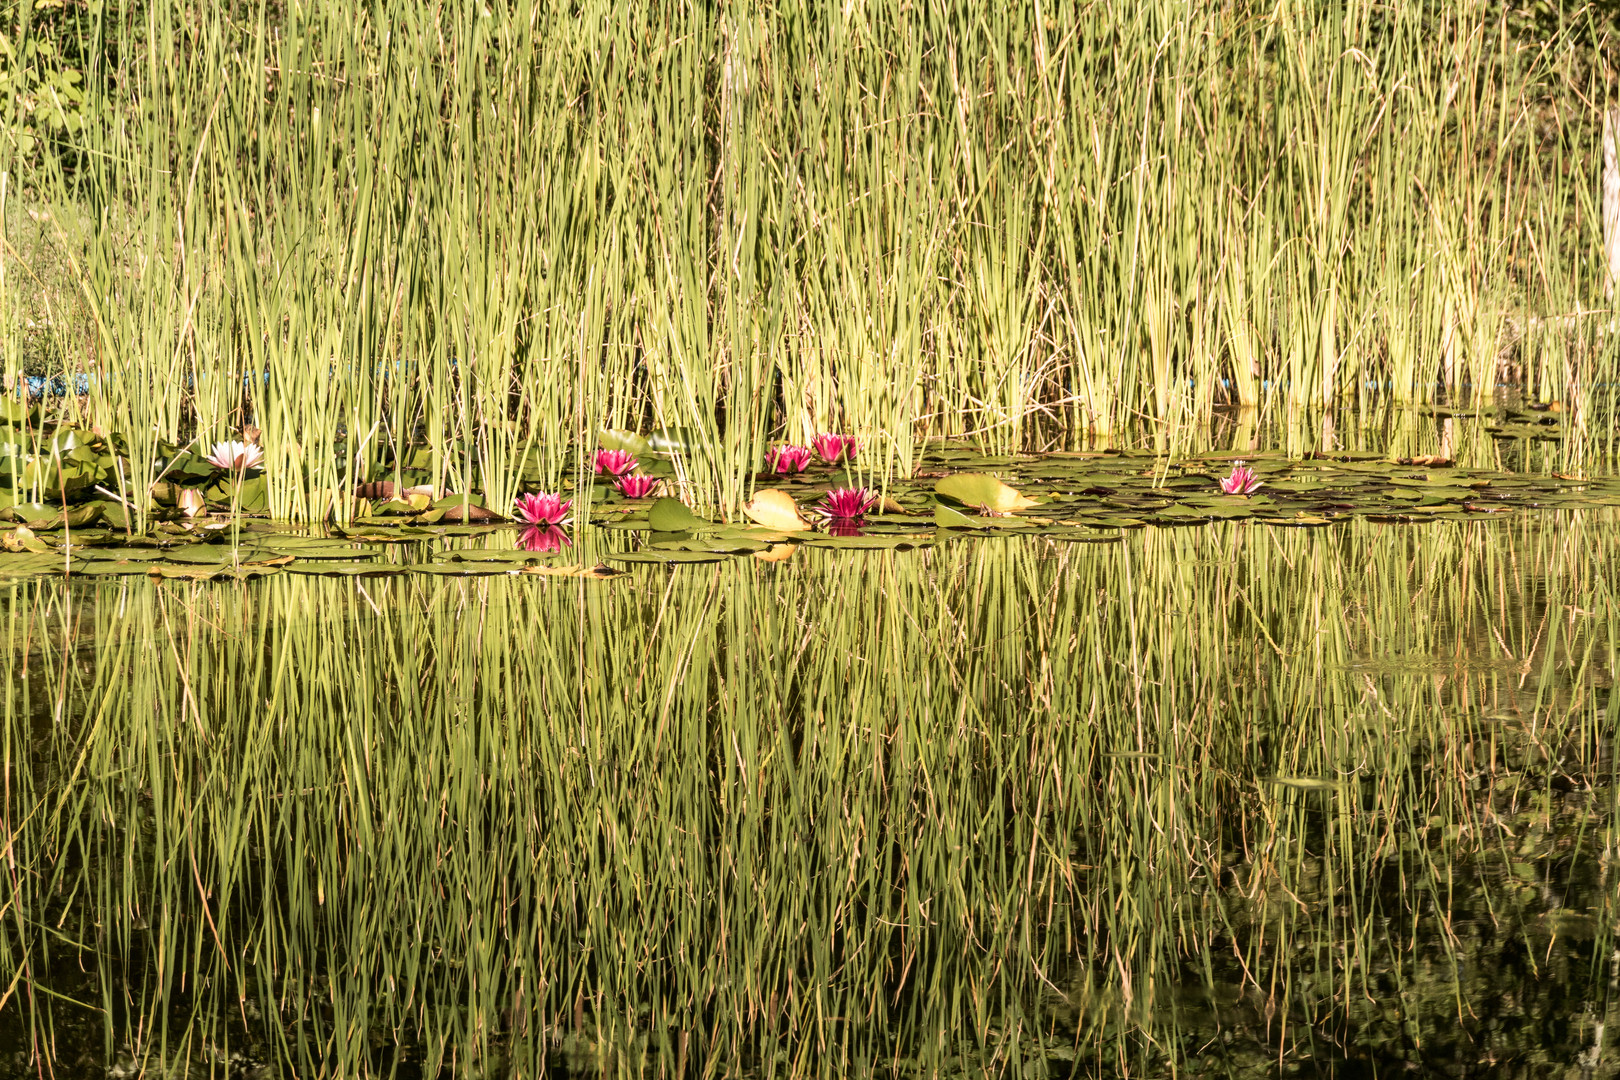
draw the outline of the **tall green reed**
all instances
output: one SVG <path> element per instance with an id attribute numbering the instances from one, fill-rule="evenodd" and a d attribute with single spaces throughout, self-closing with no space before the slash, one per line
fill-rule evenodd
<path id="1" fill-rule="evenodd" d="M 1116 19 L 1095 7 L 1016 4 L 982 18 L 939 4 L 908 14 L 881 3 L 843 14 L 809 4 L 560 8 L 529 0 L 470 8 L 103 5 L 82 22 L 103 67 L 87 77 L 96 114 L 67 157 L 27 162 L 10 194 L 51 207 L 80 266 L 94 327 L 92 417 L 129 446 L 125 492 L 141 509 L 171 443 L 218 438 L 248 421 L 264 431 L 271 513 L 296 519 L 345 518 L 352 484 L 423 466 L 440 486 L 504 507 L 521 484 L 559 484 L 601 427 L 681 429 L 686 495 L 731 513 L 744 499 L 768 441 L 844 429 L 863 440 L 858 473 L 870 482 L 908 473 L 925 438 L 968 437 L 989 453 L 1080 445 L 1091 433 L 1206 422 L 1216 401 L 1276 409 L 1485 396 L 1509 359 L 1535 396 L 1588 398 L 1608 379 L 1584 312 L 1598 301 L 1592 171 L 1597 69 L 1579 62 L 1577 26 L 1529 40 L 1475 5 L 1454 13 L 1350 2 L 1253 10 L 1184 3 L 1141 5 Z"/>

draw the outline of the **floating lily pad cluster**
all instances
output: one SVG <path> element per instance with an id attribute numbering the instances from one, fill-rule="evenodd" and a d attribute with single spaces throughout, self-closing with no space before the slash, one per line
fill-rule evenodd
<path id="1" fill-rule="evenodd" d="M 883 493 L 850 487 L 843 462 L 755 476 L 756 492 L 739 521 L 712 521 L 672 497 L 626 498 L 600 481 L 588 506 L 575 491 L 572 508 L 535 501 L 541 513 L 608 530 L 601 567 L 570 566 L 571 542 L 549 519 L 519 530 L 504 522 L 474 524 L 447 519 L 455 499 L 433 499 L 430 492 L 387 492 L 382 505 L 397 501 L 402 514 L 376 514 L 321 533 L 255 519 L 158 522 L 148 536 L 134 537 L 101 521 L 105 509 L 95 502 L 51 509 L 10 506 L 0 512 L 14 527 L 0 535 L 0 580 L 53 574 L 238 580 L 285 572 L 349 576 L 406 572 L 437 575 L 522 574 L 612 576 L 615 566 L 709 562 L 746 555 L 764 561 L 786 559 L 799 549 L 913 549 L 964 536 L 1037 536 L 1064 542 L 1109 542 L 1125 529 L 1242 520 L 1273 526 L 1322 527 L 1356 517 L 1384 523 L 1483 519 L 1524 509 L 1620 505 L 1620 479 L 1522 475 L 1460 466 L 1436 458 L 1392 459 L 1351 453 L 1290 459 L 1275 455 L 1207 455 L 1174 462 L 1131 451 L 992 458 L 945 446 L 930 451 L 912 479 L 891 483 Z M 860 513 L 844 519 L 828 516 L 828 492 L 858 490 Z M 495 547 L 466 550 L 466 537 L 499 536 Z"/>

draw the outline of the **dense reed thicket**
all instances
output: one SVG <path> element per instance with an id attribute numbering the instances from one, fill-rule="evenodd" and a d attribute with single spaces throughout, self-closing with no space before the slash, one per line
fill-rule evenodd
<path id="1" fill-rule="evenodd" d="M 995 451 L 1059 445 L 1137 424 L 1198 421 L 1219 401 L 1259 406 L 1480 397 L 1507 360 L 1539 396 L 1579 395 L 1614 374 L 1595 346 L 1599 319 L 1568 315 L 1604 302 L 1595 183 L 1606 73 L 1587 24 L 1532 34 L 1491 4 L 1248 3 L 740 3 L 152 3 L 93 5 L 66 22 L 85 61 L 83 124 L 59 131 L 51 153 L 0 150 L 12 200 L 45 217 L 81 286 L 82 323 L 63 318 L 57 364 L 97 376 L 75 409 L 128 444 L 127 493 L 141 503 L 170 446 L 252 422 L 263 430 L 273 514 L 301 519 L 346 514 L 347 492 L 419 448 L 447 485 L 507 506 L 526 464 L 558 478 L 598 427 L 686 429 L 682 470 L 700 499 L 735 508 L 769 438 L 845 429 L 862 438 L 861 470 L 904 475 L 924 437 L 966 436 Z M 2 286 L 14 296 L 33 287 L 15 265 Z M 16 378 L 22 351 L 13 326 L 5 375 Z"/>

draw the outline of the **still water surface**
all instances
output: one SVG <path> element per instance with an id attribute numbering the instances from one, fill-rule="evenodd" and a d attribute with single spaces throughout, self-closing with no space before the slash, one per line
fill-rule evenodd
<path id="1" fill-rule="evenodd" d="M 1354 521 L 1315 531 L 1244 522 L 1130 531 L 1109 543 L 969 538 L 918 551 L 800 551 L 786 561 L 640 568 L 608 581 L 537 577 L 269 578 L 244 584 L 37 581 L 0 588 L 6 639 L 0 1075 L 349 1076 L 365 1075 L 1538 1076 L 1620 1076 L 1620 940 L 1616 934 L 1616 516 L 1605 509 L 1407 527 Z"/>

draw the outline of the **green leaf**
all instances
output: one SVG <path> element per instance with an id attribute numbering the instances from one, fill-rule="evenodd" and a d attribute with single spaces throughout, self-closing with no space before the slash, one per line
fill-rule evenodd
<path id="1" fill-rule="evenodd" d="M 724 561 L 732 556 L 720 553 L 672 549 L 652 548 L 639 551 L 614 554 L 606 557 L 609 561 L 627 563 L 708 563 Z"/>
<path id="2" fill-rule="evenodd" d="M 932 535 L 914 534 L 905 536 L 887 535 L 866 535 L 842 537 L 828 536 L 819 536 L 803 541 L 803 546 L 818 548 L 834 548 L 850 550 L 890 550 L 901 551 L 935 546 L 937 541 Z"/>
<path id="3" fill-rule="evenodd" d="M 1035 501 L 1025 497 L 1008 485 L 991 475 L 980 473 L 959 473 L 940 479 L 935 486 L 935 494 L 968 507 L 980 508 L 999 513 L 1006 513 L 1036 505 Z"/>
<path id="4" fill-rule="evenodd" d="M 638 434 L 633 432 L 611 429 L 601 429 L 598 434 L 598 448 L 605 450 L 625 450 L 638 458 L 653 453 L 650 441 Z"/>
<path id="5" fill-rule="evenodd" d="M 543 560 L 547 553 L 533 552 L 522 550 L 453 550 L 445 553 L 444 557 L 453 562 L 469 562 L 517 564 L 522 565 Z"/>
<path id="6" fill-rule="evenodd" d="M 695 440 L 695 432 L 689 427 L 659 428 L 649 436 L 648 445 L 653 453 L 667 454 L 683 452 L 691 446 Z"/>
<path id="7" fill-rule="evenodd" d="M 99 503 L 93 503 L 66 511 L 59 507 L 36 503 L 20 503 L 0 509 L 0 520 L 26 523 L 35 530 L 73 529 L 88 526 L 99 520 L 103 510 Z"/>
<path id="8" fill-rule="evenodd" d="M 385 563 L 367 562 L 337 562 L 321 560 L 313 560 L 308 562 L 298 561 L 290 564 L 283 569 L 290 573 L 309 575 L 352 576 L 369 576 L 399 572 L 399 568 Z"/>
<path id="9" fill-rule="evenodd" d="M 0 580 L 11 578 L 23 578 L 64 573 L 69 561 L 62 555 L 26 553 L 21 554 L 0 554 Z"/>
<path id="10" fill-rule="evenodd" d="M 669 542 L 656 542 L 650 545 L 651 549 L 659 551 L 681 550 L 729 554 L 749 554 L 769 548 L 769 543 L 761 540 L 732 535 L 701 537 Z"/>
<path id="11" fill-rule="evenodd" d="M 102 520 L 115 529 L 125 532 L 131 528 L 131 518 L 129 510 L 124 504 L 111 500 L 98 500 L 85 505 L 99 507 Z"/>
<path id="12" fill-rule="evenodd" d="M 655 500 L 647 512 L 648 524 L 653 531 L 670 532 L 692 530 L 710 526 L 714 524 L 697 516 L 683 503 L 674 498 L 660 498 Z"/>
<path id="13" fill-rule="evenodd" d="M 466 577 L 475 576 L 487 576 L 517 573 L 525 564 L 519 564 L 509 561 L 493 561 L 473 560 L 470 561 L 414 563 L 401 568 L 405 571 L 424 575 Z"/>

